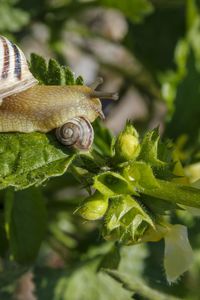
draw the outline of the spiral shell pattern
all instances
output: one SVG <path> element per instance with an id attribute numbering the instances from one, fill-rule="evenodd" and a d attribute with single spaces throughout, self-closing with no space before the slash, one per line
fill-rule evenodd
<path id="1" fill-rule="evenodd" d="M 94 137 L 94 133 L 93 128 L 89 121 L 84 117 L 76 117 L 70 120 L 62 126 L 56 129 L 56 136 L 59 141 L 64 145 L 68 146 L 69 147 L 73 147 L 79 150 L 89 150 L 93 142 Z"/>
<path id="2" fill-rule="evenodd" d="M 0 100 L 10 95 L 23 91 L 36 84 L 37 84 L 37 80 L 33 76 L 29 70 L 27 62 L 25 57 L 22 51 L 14 44 L 6 38 L 0 35 Z"/>

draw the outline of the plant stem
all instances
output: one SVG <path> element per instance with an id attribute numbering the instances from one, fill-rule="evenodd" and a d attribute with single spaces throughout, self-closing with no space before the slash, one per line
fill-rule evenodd
<path id="1" fill-rule="evenodd" d="M 198 189 L 188 186 L 181 185 L 176 183 L 157 179 L 158 183 L 159 183 L 159 187 L 151 189 L 147 188 L 142 189 L 140 192 L 146 195 L 152 196 L 158 198 L 175 203 L 183 204 L 184 205 L 193 207 L 200 208 L 200 189 Z"/>
<path id="2" fill-rule="evenodd" d="M 149 287 L 141 280 L 130 278 L 127 275 L 117 271 L 116 270 L 104 269 L 105 272 L 117 281 L 121 283 L 125 289 L 133 292 L 138 294 L 146 299 L 151 300 L 179 300 L 179 298 L 166 294 L 164 294 L 153 289 Z"/>

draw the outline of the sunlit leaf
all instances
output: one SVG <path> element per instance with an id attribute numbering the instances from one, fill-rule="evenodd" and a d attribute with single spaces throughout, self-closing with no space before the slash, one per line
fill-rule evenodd
<path id="1" fill-rule="evenodd" d="M 50 177 L 55 176 L 62 175 L 67 169 L 74 157 L 72 154 L 67 153 L 51 135 L 47 135 L 40 133 L 32 133 L 28 134 L 18 133 L 9 133 L 7 134 L 0 134 L 0 189 L 12 186 L 18 189 L 26 188 L 32 185 L 39 185 Z"/>

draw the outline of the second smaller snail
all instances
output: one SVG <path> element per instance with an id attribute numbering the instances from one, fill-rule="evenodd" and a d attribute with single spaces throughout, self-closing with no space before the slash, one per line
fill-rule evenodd
<path id="1" fill-rule="evenodd" d="M 93 142 L 94 137 L 94 133 L 93 128 L 89 121 L 86 118 L 82 117 L 76 117 L 68 121 L 59 128 L 56 129 L 56 136 L 59 141 L 63 144 L 69 147 L 73 147 L 80 150 L 88 150 L 91 146 Z"/>
<path id="2" fill-rule="evenodd" d="M 100 99 L 117 99 L 116 93 L 108 93 L 95 91 L 96 87 L 102 83 L 102 79 L 97 79 L 97 81 L 90 86 L 82 86 L 78 85 L 66 86 L 52 86 L 38 85 L 38 83 L 29 70 L 26 59 L 22 51 L 14 44 L 4 37 L 0 35 L 0 132 L 32 132 L 37 131 L 46 133 L 56 128 L 56 136 L 61 143 L 69 147 L 74 147 L 80 150 L 88 150 L 92 144 L 94 135 L 91 123 L 99 116 L 103 117 L 102 107 Z"/>

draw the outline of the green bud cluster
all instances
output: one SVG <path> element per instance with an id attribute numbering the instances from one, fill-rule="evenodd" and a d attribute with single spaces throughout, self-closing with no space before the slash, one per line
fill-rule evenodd
<path id="1" fill-rule="evenodd" d="M 122 196 L 117 196 L 110 199 L 109 206 L 107 211 L 105 215 L 105 220 L 103 230 L 103 235 L 105 239 L 110 240 L 118 240 L 124 244 L 128 245 L 140 242 L 141 238 L 145 232 L 149 227 L 154 227 L 153 221 L 146 212 L 145 210 L 139 203 L 136 199 L 128 195 L 120 195 Z"/>
<path id="2" fill-rule="evenodd" d="M 119 241 L 127 245 L 141 242 L 148 233 L 150 231 L 155 232 L 156 228 L 153 220 L 144 204 L 142 204 L 139 198 L 140 194 L 139 192 L 145 188 L 153 188 L 158 187 L 158 183 L 154 175 L 151 165 L 140 158 L 140 151 L 145 152 L 145 148 L 148 145 L 139 142 L 139 136 L 133 125 L 127 123 L 126 127 L 118 136 L 113 144 L 113 153 L 111 156 L 111 164 L 115 166 L 105 172 L 101 172 L 97 175 L 93 177 L 93 188 L 96 190 L 94 194 L 85 199 L 80 205 L 76 211 L 80 216 L 87 220 L 93 220 L 104 219 L 104 223 L 102 233 L 105 239 L 110 240 Z"/>
<path id="3" fill-rule="evenodd" d="M 187 199 L 192 198 L 194 203 L 200 203 L 200 196 L 198 192 L 185 187 L 178 186 L 175 182 L 169 182 L 176 179 L 174 171 L 175 164 L 171 149 L 168 144 L 162 144 L 159 139 L 158 129 L 147 132 L 143 138 L 139 140 L 139 136 L 132 124 L 128 123 L 125 128 L 116 139 L 110 142 L 111 148 L 110 155 L 105 158 L 102 154 L 100 159 L 95 159 L 91 162 L 96 165 L 95 173 L 90 173 L 92 169 L 88 167 L 90 181 L 95 193 L 84 200 L 76 211 L 81 216 L 87 220 L 92 220 L 103 219 L 102 235 L 105 239 L 119 242 L 127 245 L 134 244 L 146 241 L 157 241 L 166 235 L 166 228 L 164 215 L 168 212 L 177 209 L 176 203 L 187 204 Z M 101 149 L 105 149 L 103 141 L 98 141 L 98 145 L 103 145 Z M 109 136 L 104 133 L 104 137 L 109 139 Z M 84 166 L 87 170 L 88 163 Z M 87 158 L 92 160 L 91 156 Z"/>

